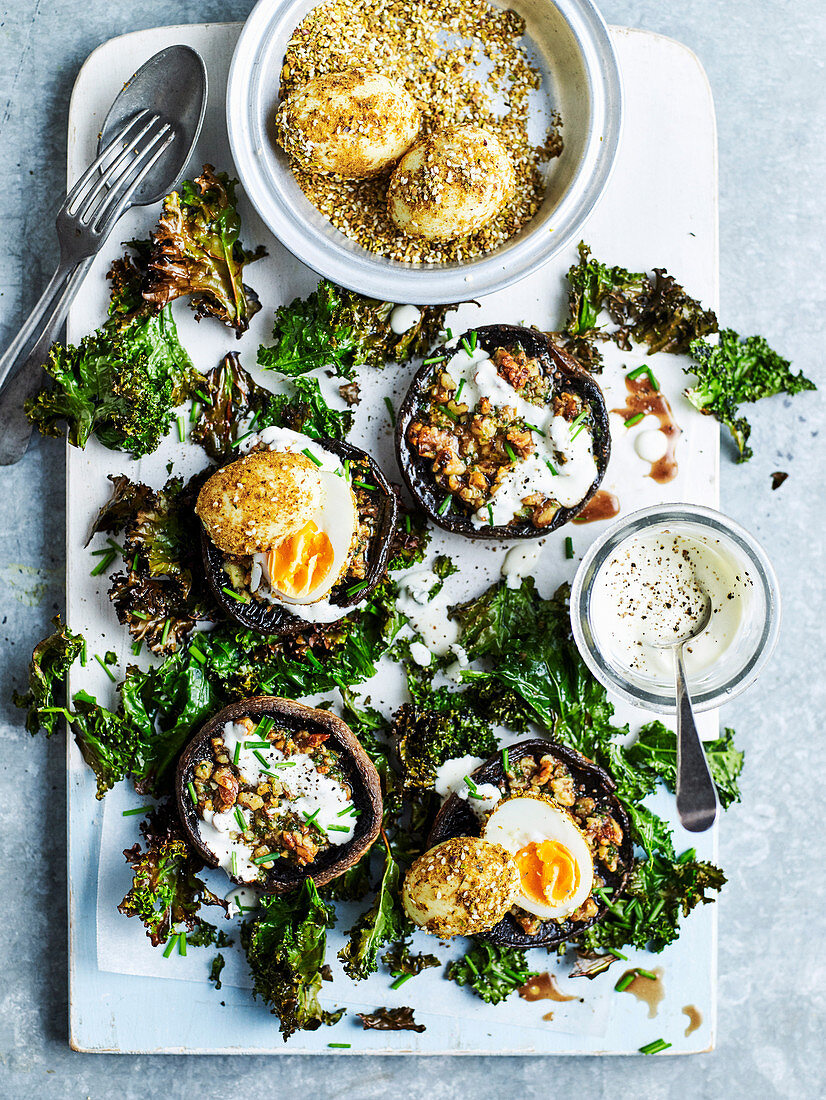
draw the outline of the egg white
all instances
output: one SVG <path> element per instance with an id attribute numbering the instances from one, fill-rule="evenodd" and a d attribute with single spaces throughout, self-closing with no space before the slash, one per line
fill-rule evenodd
<path id="1" fill-rule="evenodd" d="M 568 849 L 578 867 L 580 878 L 579 886 L 567 899 L 557 904 L 542 904 L 520 892 L 516 902 L 521 908 L 543 919 L 564 919 L 580 907 L 592 892 L 594 873 L 593 858 L 585 837 L 570 815 L 544 798 L 517 796 L 504 800 L 495 807 L 488 818 L 483 834 L 485 839 L 501 845 L 513 856 L 530 843 L 539 844 L 546 840 L 556 841 Z"/>

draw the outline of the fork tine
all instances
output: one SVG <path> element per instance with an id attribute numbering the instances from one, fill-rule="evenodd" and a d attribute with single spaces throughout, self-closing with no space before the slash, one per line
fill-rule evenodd
<path id="1" fill-rule="evenodd" d="M 149 114 L 148 110 L 142 108 L 133 118 L 126 127 L 115 136 L 100 153 L 85 172 L 76 182 L 68 193 L 60 211 L 69 211 L 85 190 L 88 185 L 95 177 L 115 148 L 137 124 L 141 123 Z"/>
<path id="2" fill-rule="evenodd" d="M 150 159 L 142 163 L 138 175 L 123 188 L 113 189 L 102 206 L 97 212 L 91 227 L 93 232 L 105 237 L 123 213 L 136 189 L 177 136 L 175 130 L 167 125 L 157 136 L 156 141 L 168 130 L 167 138 L 154 152 Z"/>
<path id="3" fill-rule="evenodd" d="M 80 207 L 74 214 L 82 223 L 87 223 L 95 214 L 95 208 L 99 206 L 102 192 L 107 192 L 112 189 L 117 190 L 124 182 L 134 168 L 154 146 L 156 142 L 169 128 L 169 124 L 165 124 L 149 138 L 151 130 L 160 120 L 159 116 L 153 116 L 131 143 L 125 146 L 85 196 Z M 146 139 L 142 147 L 137 146 Z"/>

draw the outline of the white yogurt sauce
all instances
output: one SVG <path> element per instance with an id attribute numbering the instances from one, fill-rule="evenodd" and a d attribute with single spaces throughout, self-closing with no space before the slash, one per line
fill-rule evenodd
<path id="1" fill-rule="evenodd" d="M 410 644 L 410 653 L 413 660 L 421 667 L 428 667 L 432 659 L 432 654 L 423 643 L 416 641 Z"/>
<path id="2" fill-rule="evenodd" d="M 446 760 L 437 770 L 434 788 L 443 801 L 454 794 L 466 801 L 476 814 L 481 817 L 492 809 L 502 797 L 501 791 L 494 784 L 476 784 L 476 795 L 473 795 L 465 780 L 484 760 L 471 755 Z"/>
<path id="3" fill-rule="evenodd" d="M 459 641 L 459 625 L 448 618 L 446 607 L 440 605 L 438 601 L 430 602 L 429 597 L 433 586 L 440 578 L 431 571 L 423 570 L 409 574 L 400 582 L 396 607 L 406 617 L 411 627 L 421 638 L 428 650 L 436 656 L 443 656 L 450 652 L 453 645 Z"/>
<path id="4" fill-rule="evenodd" d="M 227 722 L 222 732 L 227 754 L 236 764 L 245 784 L 254 785 L 262 780 L 264 768 L 278 775 L 287 793 L 281 808 L 307 818 L 318 812 L 315 820 L 333 845 L 345 844 L 352 839 L 356 822 L 353 803 L 337 780 L 320 773 L 305 752 L 287 756 L 273 746 L 255 750 L 245 747 L 244 742 L 261 740 L 239 723 Z M 258 878 L 260 867 L 252 862 L 252 849 L 240 837 L 234 807 L 229 812 L 221 814 L 206 810 L 197 827 L 202 841 L 213 852 L 222 868 L 231 873 L 233 852 L 236 858 L 237 878 L 250 883 Z M 237 806 L 247 824 L 251 817 L 250 811 Z M 254 754 L 260 752 L 263 762 Z"/>
<path id="5" fill-rule="evenodd" d="M 392 311 L 389 318 L 391 331 L 397 335 L 402 335 L 417 324 L 421 318 L 421 313 L 415 306 L 402 304 L 395 307 Z"/>
<path id="6" fill-rule="evenodd" d="M 682 534 L 665 529 L 642 532 L 626 539 L 602 565 L 595 580 L 590 602 L 593 634 L 600 649 L 619 666 L 659 684 L 669 684 L 673 677 L 673 656 L 670 650 L 659 648 L 690 632 L 702 614 L 705 592 L 711 600 L 712 612 L 708 626 L 684 647 L 686 672 L 696 676 L 712 666 L 735 640 L 743 618 L 744 606 L 752 582 L 747 572 L 714 539 Z"/>
<path id="7" fill-rule="evenodd" d="M 511 548 L 506 554 L 501 567 L 501 575 L 505 578 L 506 586 L 511 589 L 519 588 L 525 576 L 532 575 L 536 567 L 544 545 L 538 541 L 527 541 Z"/>
<path id="8" fill-rule="evenodd" d="M 526 459 L 519 462 L 493 496 L 490 513 L 486 504 L 471 520 L 475 527 L 490 526 L 492 513 L 493 525 L 506 525 L 523 508 L 522 499 L 534 492 L 555 499 L 565 508 L 580 502 L 598 474 L 591 433 L 587 426 L 573 433 L 569 422 L 563 417 L 554 415 L 551 406 L 537 406 L 525 400 L 498 372 L 495 365 L 484 350 L 478 348 L 470 354 L 463 347 L 447 362 L 446 370 L 461 389 L 459 401 L 473 410 L 484 396 L 497 408 L 509 406 L 527 423 L 538 429 L 541 434 L 533 433 L 536 451 Z M 549 461 L 557 473 L 550 471 Z"/>

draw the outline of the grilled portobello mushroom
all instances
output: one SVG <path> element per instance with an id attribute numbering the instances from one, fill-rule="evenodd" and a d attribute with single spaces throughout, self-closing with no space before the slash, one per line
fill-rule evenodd
<path id="1" fill-rule="evenodd" d="M 359 517 L 370 513 L 374 530 L 366 550 L 367 570 L 365 579 L 357 581 L 344 577 L 333 586 L 328 597 L 330 603 L 342 609 L 342 617 L 367 599 L 385 575 L 398 515 L 398 498 L 379 466 L 368 453 L 346 442 L 327 439 L 314 442 L 365 473 L 358 478 L 362 487 L 355 488 Z M 199 519 L 202 558 L 207 581 L 213 598 L 226 615 L 243 627 L 266 634 L 277 635 L 297 634 L 314 626 L 300 615 L 300 605 L 292 604 L 269 603 L 250 595 L 245 603 L 227 593 L 232 587 L 223 552 L 215 544 Z"/>
<path id="2" fill-rule="evenodd" d="M 596 803 L 591 816 L 602 811 L 610 815 L 622 831 L 615 871 L 611 871 L 595 857 L 594 869 L 614 896 L 623 888 L 633 862 L 633 844 L 628 816 L 614 794 L 616 784 L 608 773 L 574 750 L 542 738 L 533 738 L 509 747 L 508 754 L 510 773 L 525 757 L 532 757 L 537 761 L 548 755 L 565 765 L 572 775 L 577 799 L 590 798 Z M 480 934 L 494 943 L 521 948 L 536 946 L 553 947 L 574 937 L 603 918 L 607 911 L 606 905 L 594 896 L 598 906 L 596 914 L 586 921 L 538 921 L 539 927 L 534 935 L 525 931 L 511 911 L 488 932 Z M 432 847 L 451 837 L 481 835 L 480 821 L 466 801 L 454 794 L 447 799 L 437 814 L 428 837 L 428 846 Z M 501 753 L 497 753 L 473 772 L 471 778 L 476 785 L 493 784 L 507 793 L 508 785 Z"/>
<path id="3" fill-rule="evenodd" d="M 608 412 L 600 386 L 569 353 L 557 347 L 547 335 L 533 329 L 509 325 L 488 325 L 466 332 L 456 347 L 436 349 L 416 373 L 397 417 L 396 446 L 399 465 L 407 488 L 432 522 L 448 531 L 477 539 L 540 538 L 571 520 L 593 496 L 602 481 L 611 454 Z M 497 425 L 495 437 L 490 438 L 496 417 L 472 431 L 473 408 L 461 412 L 462 392 L 453 391 L 453 400 L 445 398 L 440 376 L 450 368 L 450 360 L 465 346 L 500 360 L 496 368 L 503 386 L 507 380 L 518 391 L 543 402 L 534 406 L 533 420 L 547 414 L 547 406 L 572 423 L 572 438 L 580 424 L 590 433 L 594 462 L 584 470 L 587 481 L 576 500 L 565 506 L 542 493 L 543 500 L 527 509 L 530 513 L 496 524 L 486 506 L 496 500 L 496 494 L 487 495 L 498 469 L 510 465 L 516 470 L 522 457 L 530 457 L 534 446 L 548 450 L 545 431 L 525 433 L 527 417 Z M 551 460 L 543 464 L 557 477 L 558 471 Z M 508 395 L 499 394 L 500 406 L 504 408 Z M 462 491 L 476 499 L 470 502 L 458 495 Z M 453 470 L 454 489 L 447 484 Z M 457 451 L 450 437 L 461 442 Z"/>
<path id="4" fill-rule="evenodd" d="M 325 734 L 324 743 L 337 754 L 339 767 L 352 791 L 352 801 L 358 813 L 352 838 L 346 844 L 334 845 L 318 853 L 314 860 L 303 867 L 286 858 L 277 858 L 264 877 L 250 882 L 226 872 L 237 885 L 253 885 L 270 894 L 284 894 L 300 886 L 308 876 L 321 888 L 353 866 L 370 848 L 379 834 L 383 808 L 379 775 L 355 735 L 342 719 L 325 710 L 315 709 L 285 698 L 270 696 L 257 696 L 230 704 L 207 722 L 190 740 L 179 758 L 175 779 L 175 793 L 180 820 L 189 843 L 207 865 L 217 867 L 220 861 L 200 837 L 199 818 L 189 787 L 196 779 L 196 770 L 201 763 L 214 761 L 211 738 L 222 735 L 225 724 L 248 718 L 257 723 L 266 717 L 274 719 L 278 726 L 292 733 L 307 731 L 312 735 Z"/>

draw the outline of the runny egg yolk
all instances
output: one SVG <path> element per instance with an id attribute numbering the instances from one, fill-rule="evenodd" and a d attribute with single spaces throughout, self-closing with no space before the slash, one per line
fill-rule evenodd
<path id="1" fill-rule="evenodd" d="M 309 594 L 322 584 L 333 566 L 334 552 L 330 538 L 311 519 L 299 531 L 285 539 L 269 551 L 267 565 L 272 588 L 290 597 L 301 597 Z"/>
<path id="2" fill-rule="evenodd" d="M 539 843 L 531 842 L 516 852 L 515 859 L 521 877 L 522 889 L 527 897 L 541 904 L 561 904 L 575 893 L 580 883 L 579 865 L 568 848 L 556 840 L 545 840 Z"/>

